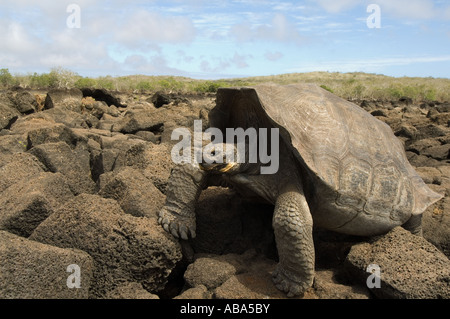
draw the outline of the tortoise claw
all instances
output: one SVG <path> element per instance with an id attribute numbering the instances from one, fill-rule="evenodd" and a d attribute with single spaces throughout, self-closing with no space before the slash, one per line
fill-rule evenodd
<path id="1" fill-rule="evenodd" d="M 272 274 L 274 285 L 281 291 L 287 294 L 287 297 L 294 297 L 303 295 L 308 288 L 308 287 L 305 283 L 299 282 L 295 275 L 291 274 L 287 271 L 278 266 L 276 270 Z"/>
<path id="2" fill-rule="evenodd" d="M 180 238 L 184 240 L 189 240 L 189 233 L 191 238 L 195 238 L 196 234 L 195 229 L 195 218 L 186 217 L 176 213 L 163 208 L 159 214 L 158 222 L 163 228 L 167 232 L 171 234 L 176 238 Z"/>

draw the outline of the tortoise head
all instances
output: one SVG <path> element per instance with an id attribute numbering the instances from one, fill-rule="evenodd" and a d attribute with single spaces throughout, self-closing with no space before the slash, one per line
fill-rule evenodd
<path id="1" fill-rule="evenodd" d="M 221 143 L 207 146 L 203 148 L 203 161 L 199 165 L 201 169 L 214 173 L 223 174 L 228 174 L 232 175 L 244 172 L 248 170 L 249 164 L 245 160 L 248 151 L 248 147 L 239 149 L 236 144 L 228 143 Z"/>

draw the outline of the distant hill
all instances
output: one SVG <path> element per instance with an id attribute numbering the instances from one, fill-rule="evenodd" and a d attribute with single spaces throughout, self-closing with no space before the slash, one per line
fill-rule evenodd
<path id="1" fill-rule="evenodd" d="M 157 91 L 174 92 L 215 92 L 220 87 L 243 86 L 249 86 L 261 83 L 270 82 L 281 84 L 288 84 L 304 82 L 309 83 L 314 83 L 346 99 L 353 100 L 397 100 L 404 97 L 410 98 L 414 101 L 450 101 L 450 79 L 441 78 L 399 77 L 391 77 L 377 74 L 359 73 L 319 72 L 297 73 L 229 79 L 211 80 L 201 80 L 175 76 L 156 76 L 136 75 L 115 77 L 105 76 L 94 78 L 82 77 L 72 71 L 61 68 L 54 68 L 50 73 L 19 75 L 11 75 L 7 69 L 0 69 L 0 87 L 6 88 L 15 86 L 19 86 L 32 89 L 46 89 L 54 87 L 76 87 L 81 88 L 88 87 L 105 89 L 124 92 L 149 93 Z"/>

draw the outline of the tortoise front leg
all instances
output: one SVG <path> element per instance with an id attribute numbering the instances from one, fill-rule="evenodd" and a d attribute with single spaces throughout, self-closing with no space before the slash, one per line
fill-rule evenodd
<path id="1" fill-rule="evenodd" d="M 273 224 L 279 259 L 279 263 L 276 269 L 272 275 L 276 287 L 286 293 L 290 297 L 303 294 L 306 290 L 312 286 L 314 275 L 314 266 L 315 258 L 312 231 L 313 222 L 306 199 L 300 186 L 290 187 L 282 192 L 277 199 L 273 219 Z"/>
<path id="2" fill-rule="evenodd" d="M 196 235 L 196 229 L 195 206 L 202 190 L 206 186 L 207 178 L 207 173 L 199 168 L 189 164 L 181 164 L 174 167 L 171 172 L 166 193 L 166 201 L 164 207 L 160 210 L 158 221 L 166 231 L 170 233 L 177 238 L 181 237 L 182 239 L 187 240 L 189 236 L 194 239 Z"/>

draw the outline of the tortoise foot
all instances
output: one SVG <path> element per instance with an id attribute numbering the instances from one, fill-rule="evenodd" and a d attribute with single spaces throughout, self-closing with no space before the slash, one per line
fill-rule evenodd
<path id="1" fill-rule="evenodd" d="M 310 288 L 308 281 L 302 281 L 299 275 L 285 269 L 279 265 L 272 274 L 274 285 L 281 291 L 286 293 L 287 297 L 291 297 L 300 296 L 304 294 L 306 290 Z"/>
<path id="2" fill-rule="evenodd" d="M 158 223 L 164 228 L 164 230 L 172 234 L 174 237 L 183 239 L 188 241 L 189 235 L 192 239 L 196 237 L 196 224 L 195 217 L 184 216 L 177 213 L 173 211 L 170 211 L 167 207 L 163 207 L 159 213 Z"/>

